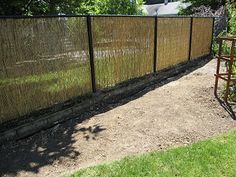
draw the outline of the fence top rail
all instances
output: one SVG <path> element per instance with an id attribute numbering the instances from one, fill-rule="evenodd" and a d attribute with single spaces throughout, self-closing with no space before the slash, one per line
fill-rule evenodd
<path id="1" fill-rule="evenodd" d="M 148 18 L 156 18 L 154 17 L 161 18 L 192 18 L 190 17 L 197 18 L 216 18 L 218 17 L 201 16 L 185 16 L 177 15 L 161 16 L 150 16 L 134 15 L 113 15 L 109 14 L 111 15 L 43 15 L 27 16 L 16 16 L 18 15 L 10 16 L 0 16 L 0 19 L 18 19 L 35 18 L 58 18 L 75 17 L 89 17 L 87 16 L 94 17 L 131 17 Z"/>

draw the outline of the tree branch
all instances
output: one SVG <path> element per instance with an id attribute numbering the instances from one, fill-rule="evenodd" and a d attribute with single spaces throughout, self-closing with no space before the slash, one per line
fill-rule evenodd
<path id="1" fill-rule="evenodd" d="M 33 0 L 29 0 L 29 1 L 25 7 L 24 6 L 23 13 L 26 13 L 27 12 L 29 7 Z"/>

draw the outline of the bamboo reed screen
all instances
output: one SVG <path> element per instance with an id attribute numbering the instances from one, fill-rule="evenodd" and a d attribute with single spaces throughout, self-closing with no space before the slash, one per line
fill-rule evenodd
<path id="1" fill-rule="evenodd" d="M 96 82 L 98 88 L 103 88 L 114 85 L 122 81 L 138 77 L 152 72 L 153 65 L 154 35 L 154 18 L 123 17 L 93 17 L 92 21 L 93 35 L 95 58 Z"/>
<path id="2" fill-rule="evenodd" d="M 87 36 L 86 18 L 32 18 L 28 19 L 0 19 L 0 55 L 1 53 L 0 66 L 0 123 L 25 115 L 39 109 L 47 108 L 56 104 L 86 93 L 91 92 L 91 86 L 90 71 Z"/>
<path id="3" fill-rule="evenodd" d="M 213 18 L 193 18 L 192 35 L 192 42 L 191 55 L 191 59 L 193 59 L 209 54 L 211 49 L 212 28 L 213 22 Z"/>
<path id="4" fill-rule="evenodd" d="M 0 19 L 0 124 L 7 121 L 29 114 L 37 110 L 47 108 L 85 94 L 92 92 L 91 74 L 88 48 L 89 48 L 88 40 L 87 21 L 86 17 L 55 17 L 52 18 Z M 154 32 L 155 18 L 149 17 L 108 17 L 96 16 L 92 18 L 92 38 L 94 54 L 95 78 L 97 90 L 113 86 L 123 81 L 142 76 L 153 72 L 154 56 Z M 188 60 L 189 56 L 190 42 L 190 18 L 158 18 L 157 25 L 157 63 L 156 67 L 158 71 Z M 196 58 L 210 53 L 211 35 L 213 22 L 212 18 L 193 18 L 192 39 L 192 47 L 191 58 Z"/>
<path id="5" fill-rule="evenodd" d="M 167 68 L 177 64 L 188 60 L 190 36 L 190 18 L 159 18 L 158 20 L 157 29 L 158 27 L 157 34 L 157 70 L 159 70 Z"/>

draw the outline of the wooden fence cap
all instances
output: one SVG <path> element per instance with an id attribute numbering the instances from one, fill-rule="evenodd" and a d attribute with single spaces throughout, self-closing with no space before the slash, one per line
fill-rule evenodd
<path id="1" fill-rule="evenodd" d="M 232 41 L 236 40 L 236 36 L 226 36 L 222 37 L 219 37 L 219 39 L 223 40 L 227 40 Z"/>

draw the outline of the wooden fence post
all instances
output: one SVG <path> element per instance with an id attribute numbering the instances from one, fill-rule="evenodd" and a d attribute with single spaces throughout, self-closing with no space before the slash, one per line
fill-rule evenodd
<path id="1" fill-rule="evenodd" d="M 190 61 L 191 60 L 191 56 L 192 44 L 192 39 L 193 25 L 193 17 L 191 17 L 190 22 L 190 31 L 189 44 L 189 51 L 188 60 Z"/>
<path id="2" fill-rule="evenodd" d="M 212 31 L 212 37 L 211 42 L 210 55 L 212 54 L 213 47 L 214 33 L 215 19 L 215 17 L 213 17 Z"/>
<path id="3" fill-rule="evenodd" d="M 154 28 L 154 56 L 153 69 L 154 74 L 157 70 L 156 68 L 157 58 L 157 16 L 155 16 L 155 20 L 154 23 L 155 21 Z"/>
<path id="4" fill-rule="evenodd" d="M 91 20 L 91 16 L 89 15 L 87 15 L 87 28 L 88 38 L 89 48 L 90 64 L 91 77 L 92 85 L 92 89 L 94 94 L 96 91 L 96 87 L 95 74 L 94 59 L 94 55 L 93 42 L 92 29 Z"/>

